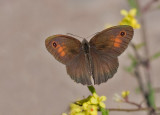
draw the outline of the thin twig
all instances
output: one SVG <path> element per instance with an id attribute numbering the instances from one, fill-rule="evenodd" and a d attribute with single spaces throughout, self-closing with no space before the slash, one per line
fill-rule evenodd
<path id="1" fill-rule="evenodd" d="M 146 59 L 145 60 L 146 64 L 145 62 L 146 67 L 145 65 L 146 70 L 145 74 L 146 73 L 147 82 L 150 83 L 151 83 L 150 74 L 150 65 L 149 54 L 148 41 L 147 41 L 146 26 L 144 16 L 142 9 L 144 8 L 140 8 L 140 4 L 138 0 L 137 1 L 137 2 L 140 12 L 141 15 L 140 16 L 141 30 L 143 43 L 145 44 L 144 49 L 145 57 Z"/>
<path id="2" fill-rule="evenodd" d="M 114 108 L 106 108 L 107 110 L 112 111 L 117 111 L 130 112 L 143 111 L 149 111 L 153 109 L 151 108 L 140 108 L 132 109 L 128 109 Z M 156 110 L 160 110 L 160 107 L 156 109 Z"/>
<path id="3" fill-rule="evenodd" d="M 132 102 L 128 100 L 124 100 L 125 103 L 137 106 L 139 108 L 141 108 L 141 104 L 140 104 L 133 102 Z"/>
<path id="4" fill-rule="evenodd" d="M 141 57 L 137 51 L 136 47 L 133 42 L 131 42 L 131 46 L 133 49 L 135 56 L 138 61 L 138 64 L 143 64 Z"/>
<path id="5" fill-rule="evenodd" d="M 155 112 L 153 108 L 154 108 L 149 99 L 150 94 L 152 91 L 152 84 L 151 80 L 150 67 L 149 51 L 148 43 L 147 41 L 146 26 L 144 15 L 144 11 L 143 13 L 144 10 L 148 10 L 151 5 L 153 1 L 158 1 L 156 0 L 152 0 L 152 2 L 150 2 L 143 8 L 140 7 L 140 3 L 139 2 L 141 1 L 137 0 L 136 0 L 138 9 L 139 9 L 140 13 L 140 18 L 142 38 L 144 44 L 145 44 L 144 48 L 144 52 L 145 58 L 144 60 L 145 64 L 144 62 L 145 73 L 147 84 L 146 84 L 147 86 L 144 92 L 144 89 L 142 91 L 144 97 L 147 103 L 146 103 L 149 108 L 152 108 L 149 113 L 150 115 L 155 114 Z M 143 83 L 143 85 L 143 89 L 145 86 Z M 141 85 L 140 88 L 142 89 Z M 135 70 L 137 70 L 136 68 Z"/>
<path id="6" fill-rule="evenodd" d="M 142 77 L 140 73 L 138 65 L 135 66 L 134 74 L 137 79 L 140 89 L 145 99 L 145 97 L 146 93 L 143 82 L 142 81 Z M 141 63 L 141 58 L 134 44 L 135 43 L 131 43 L 131 45 L 133 49 L 135 56 L 138 61 L 138 63 Z"/>
<path id="7" fill-rule="evenodd" d="M 145 6 L 144 8 L 143 6 L 142 12 L 144 13 L 148 11 L 152 5 L 154 3 L 158 1 L 159 0 L 152 0 L 148 2 Z"/>

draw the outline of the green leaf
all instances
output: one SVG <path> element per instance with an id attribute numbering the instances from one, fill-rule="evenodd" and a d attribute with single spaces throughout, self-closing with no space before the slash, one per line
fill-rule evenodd
<path id="1" fill-rule="evenodd" d="M 100 110 L 102 113 L 102 115 L 109 115 L 109 110 L 106 109 L 101 107 Z"/>
<path id="2" fill-rule="evenodd" d="M 156 59 L 160 57 L 160 52 L 158 52 L 154 54 L 151 58 L 151 60 L 152 60 Z"/>
<path id="3" fill-rule="evenodd" d="M 136 8 L 137 10 L 137 15 L 140 15 L 140 13 L 137 2 L 136 0 L 127 0 L 129 5 L 130 5 L 131 8 Z"/>
<path id="4" fill-rule="evenodd" d="M 135 45 L 136 50 L 138 50 L 144 46 L 146 44 L 144 43 L 140 43 Z"/>
<path id="5" fill-rule="evenodd" d="M 95 88 L 91 85 L 92 86 L 88 86 L 88 88 L 92 94 L 95 93 L 96 93 L 96 92 Z"/>
<path id="6" fill-rule="evenodd" d="M 149 91 L 148 100 L 149 105 L 155 109 L 156 108 L 155 103 L 155 95 L 153 94 L 155 94 L 154 90 L 151 85 L 152 84 L 148 84 Z"/>

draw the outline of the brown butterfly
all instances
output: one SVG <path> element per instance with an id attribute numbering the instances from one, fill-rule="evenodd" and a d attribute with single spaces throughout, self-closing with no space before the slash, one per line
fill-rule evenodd
<path id="1" fill-rule="evenodd" d="M 92 85 L 91 79 L 93 78 L 94 82 L 94 84 L 100 84 L 107 81 L 110 78 L 116 73 L 119 65 L 117 57 L 126 49 L 133 36 L 133 29 L 131 26 L 125 25 L 118 25 L 120 26 L 115 26 L 104 30 L 96 34 L 89 42 L 85 39 L 81 42 L 78 40 L 70 36 L 64 35 L 56 35 L 48 37 L 45 41 L 45 44 L 48 51 L 60 62 L 66 65 L 67 72 L 70 76 L 75 82 L 80 83 L 84 85 Z"/>

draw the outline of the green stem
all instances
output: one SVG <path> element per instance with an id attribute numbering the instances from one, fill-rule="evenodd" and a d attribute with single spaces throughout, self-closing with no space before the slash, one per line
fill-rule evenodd
<path id="1" fill-rule="evenodd" d="M 96 92 L 95 88 L 91 85 L 92 86 L 87 86 L 90 91 L 93 95 L 94 92 L 95 94 Z"/>

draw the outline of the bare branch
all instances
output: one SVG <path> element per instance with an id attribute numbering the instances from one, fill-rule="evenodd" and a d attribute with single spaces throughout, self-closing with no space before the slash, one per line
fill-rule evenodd
<path id="1" fill-rule="evenodd" d="M 133 109 L 129 109 L 115 108 L 106 108 L 107 110 L 112 111 L 117 111 L 130 112 L 143 111 L 151 111 L 153 109 L 151 108 L 141 108 Z M 156 110 L 160 110 L 160 107 L 156 109 Z"/>

